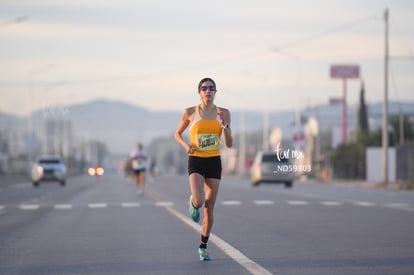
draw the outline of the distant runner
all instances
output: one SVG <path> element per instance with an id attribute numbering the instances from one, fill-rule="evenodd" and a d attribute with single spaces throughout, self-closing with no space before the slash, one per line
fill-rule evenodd
<path id="1" fill-rule="evenodd" d="M 144 189 L 145 177 L 145 173 L 147 165 L 147 154 L 145 150 L 143 149 L 143 145 L 140 143 L 137 144 L 137 149 L 131 152 L 130 156 L 131 158 L 131 166 L 133 170 L 135 178 L 136 183 L 140 189 Z"/>

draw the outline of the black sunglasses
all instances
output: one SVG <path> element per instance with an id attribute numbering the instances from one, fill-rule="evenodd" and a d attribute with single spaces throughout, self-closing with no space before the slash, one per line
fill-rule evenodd
<path id="1" fill-rule="evenodd" d="M 210 91 L 214 91 L 216 90 L 215 86 L 211 85 L 209 86 L 200 86 L 200 90 L 204 92 L 208 90 L 207 89 Z"/>

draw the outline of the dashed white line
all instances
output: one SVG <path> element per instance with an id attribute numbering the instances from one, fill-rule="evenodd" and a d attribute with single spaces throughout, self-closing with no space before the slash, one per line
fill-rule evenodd
<path id="1" fill-rule="evenodd" d="M 156 202 L 155 205 L 160 207 L 173 206 L 174 204 L 173 202 L 163 201 L 158 201 L 160 202 Z"/>
<path id="2" fill-rule="evenodd" d="M 23 204 L 18 207 L 22 210 L 35 210 L 39 209 L 40 206 L 36 204 Z"/>
<path id="3" fill-rule="evenodd" d="M 141 206 L 142 204 L 135 202 L 121 202 L 119 203 L 91 203 L 82 205 L 62 204 L 48 205 L 44 204 L 24 203 L 17 206 L 18 209 L 23 210 L 37 210 L 37 209 L 50 207 L 57 210 L 70 209 L 77 207 L 87 207 L 93 209 L 100 209 L 118 205 L 124 208 L 136 208 Z M 396 202 L 385 204 L 379 204 L 367 201 L 347 201 L 349 202 L 330 200 L 320 200 L 318 203 L 324 206 L 332 207 L 345 205 L 343 204 L 348 203 L 358 206 L 367 207 L 384 207 L 402 210 L 413 211 L 412 205 L 408 203 Z M 224 206 L 238 206 L 243 204 L 243 201 L 233 200 L 224 200 L 219 203 Z M 275 201 L 271 200 L 253 200 L 252 203 L 258 206 L 262 206 L 269 205 L 267 206 L 275 205 Z M 309 204 L 309 202 L 304 200 L 288 200 L 286 203 L 293 206 L 305 206 Z M 176 203 L 169 201 L 158 201 L 153 204 L 154 206 L 161 207 L 167 207 L 174 206 Z M 12 205 L 0 205 L 0 211 L 3 211 L 8 208 L 12 209 L 16 207 Z"/>
<path id="4" fill-rule="evenodd" d="M 54 205 L 54 209 L 63 209 L 61 210 L 68 209 L 72 209 L 73 207 L 73 205 L 67 204 L 56 204 L 58 205 Z"/>
<path id="5" fill-rule="evenodd" d="M 95 209 L 98 208 L 106 208 L 107 206 L 107 204 L 105 203 L 91 203 L 87 205 L 89 206 L 87 207 Z"/>
<path id="6" fill-rule="evenodd" d="M 123 206 L 121 207 L 130 208 L 135 207 L 139 207 L 140 205 L 139 203 L 131 202 L 125 202 L 121 204 Z"/>
<path id="7" fill-rule="evenodd" d="M 289 205 L 308 205 L 308 202 L 306 201 L 295 200 L 291 200 L 287 202 Z"/>
<path id="8" fill-rule="evenodd" d="M 325 206 L 338 206 L 342 205 L 342 203 L 337 201 L 322 201 L 321 204 Z"/>
<path id="9" fill-rule="evenodd" d="M 240 205 L 241 203 L 240 201 L 232 200 L 228 200 L 226 201 L 222 201 L 221 204 L 227 206 L 231 206 Z"/>
<path id="10" fill-rule="evenodd" d="M 367 207 L 376 206 L 376 204 L 371 202 L 361 201 L 355 201 L 354 204 L 359 206 L 363 206 Z"/>
<path id="11" fill-rule="evenodd" d="M 273 205 L 275 202 L 271 200 L 254 200 L 253 203 L 257 205 Z"/>

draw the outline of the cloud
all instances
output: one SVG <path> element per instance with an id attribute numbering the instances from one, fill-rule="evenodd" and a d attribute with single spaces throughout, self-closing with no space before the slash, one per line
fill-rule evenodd
<path id="1" fill-rule="evenodd" d="M 220 88 L 219 99 L 222 104 L 236 105 L 242 108 L 252 108 L 253 100 L 260 100 L 260 105 L 269 105 L 275 94 L 282 107 L 289 103 L 289 96 L 295 94 L 300 86 L 304 95 L 312 97 L 312 101 L 323 100 L 330 94 L 336 93 L 338 84 L 329 78 L 328 70 L 331 63 L 354 63 L 360 65 L 368 88 L 375 91 L 382 90 L 384 22 L 381 18 L 384 0 L 373 4 L 357 1 L 340 2 L 324 1 L 304 1 L 284 2 L 267 0 L 249 1 L 211 1 L 201 5 L 197 2 L 185 0 L 171 1 L 112 1 L 50 0 L 28 1 L 16 0 L 3 4 L 0 16 L 7 18 L 11 15 L 27 15 L 29 20 L 3 28 L 0 37 L 0 89 L 8 88 L 7 100 L 28 89 L 30 72 L 49 64 L 56 64 L 54 69 L 36 76 L 38 91 L 45 89 L 66 101 L 70 101 L 69 94 L 79 101 L 101 96 L 114 99 L 118 96 L 154 109 L 161 108 L 175 109 L 199 99 L 193 93 L 196 82 L 206 75 L 217 78 Z M 394 55 L 408 55 L 413 47 L 411 15 L 407 16 L 412 1 L 392 3 L 391 19 L 397 21 L 402 28 L 395 30 L 396 24 L 392 24 L 391 49 Z M 407 66 L 393 63 L 398 87 L 401 98 L 407 98 L 414 85 L 411 79 L 411 70 Z M 156 103 L 159 98 L 168 100 Z M 377 99 L 381 93 L 374 93 Z"/>

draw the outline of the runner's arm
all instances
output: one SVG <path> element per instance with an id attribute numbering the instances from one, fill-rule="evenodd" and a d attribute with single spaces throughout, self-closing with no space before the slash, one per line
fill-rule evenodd
<path id="1" fill-rule="evenodd" d="M 190 154 L 194 152 L 195 150 L 192 146 L 192 145 L 187 142 L 183 139 L 182 134 L 187 128 L 190 122 L 190 116 L 191 108 L 188 108 L 183 111 L 181 119 L 176 129 L 174 136 L 177 142 L 182 146 L 183 146 L 187 153 Z"/>

